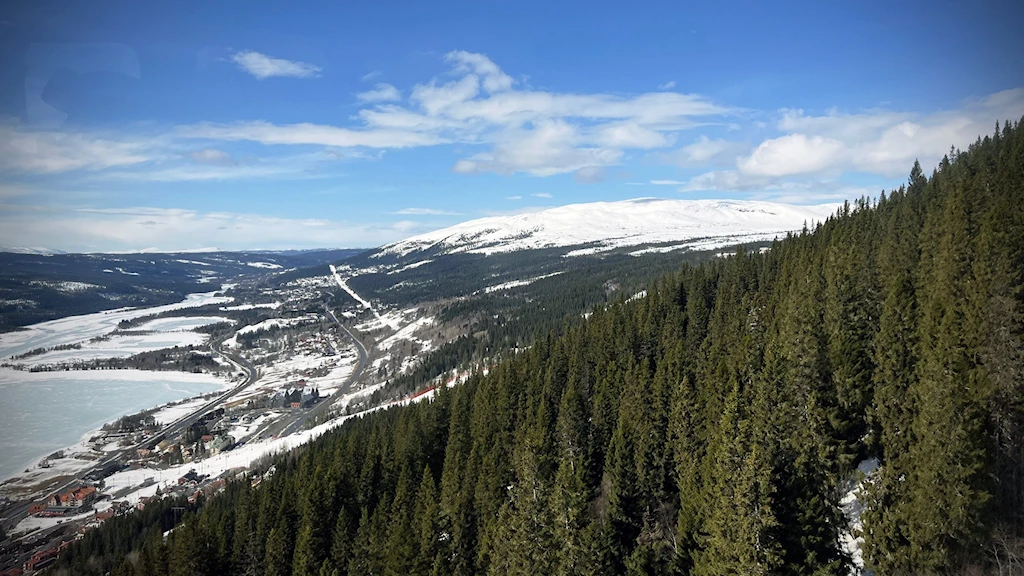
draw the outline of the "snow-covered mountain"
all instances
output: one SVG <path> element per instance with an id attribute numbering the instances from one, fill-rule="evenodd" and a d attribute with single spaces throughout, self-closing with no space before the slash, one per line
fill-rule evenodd
<path id="1" fill-rule="evenodd" d="M 400 257 L 423 251 L 450 253 L 498 253 L 529 249 L 569 246 L 587 246 L 567 253 L 574 256 L 627 246 L 660 245 L 640 251 L 664 251 L 688 248 L 706 250 L 740 243 L 768 240 L 825 220 L 837 210 L 838 204 L 803 206 L 755 201 L 711 200 L 670 200 L 645 198 L 614 202 L 600 202 L 568 205 L 532 213 L 478 219 L 414 237 L 382 247 L 374 256 L 378 257 L 388 255 Z"/>
<path id="2" fill-rule="evenodd" d="M 0 245 L 0 252 L 9 253 L 31 255 L 46 255 L 46 256 L 58 254 L 66 254 L 63 251 L 40 247 L 17 247 L 4 245 Z"/>

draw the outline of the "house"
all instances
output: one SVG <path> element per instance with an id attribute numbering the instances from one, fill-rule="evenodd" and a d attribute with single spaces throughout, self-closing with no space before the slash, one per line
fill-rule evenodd
<path id="1" fill-rule="evenodd" d="M 193 484 L 197 484 L 208 476 L 203 475 L 199 475 L 194 469 L 190 469 L 188 473 L 178 479 L 177 484 L 180 486 L 192 483 Z"/>
<path id="2" fill-rule="evenodd" d="M 56 561 L 59 553 L 55 547 L 35 553 L 24 565 L 24 571 L 33 571 L 41 569 Z"/>
<path id="3" fill-rule="evenodd" d="M 234 446 L 235 439 L 231 436 L 226 434 L 218 436 L 210 445 L 211 452 L 221 452 L 229 450 Z"/>
<path id="4" fill-rule="evenodd" d="M 301 402 L 291 402 L 290 404 L 290 408 L 295 409 L 297 409 L 301 407 Z"/>
<path id="5" fill-rule="evenodd" d="M 136 451 L 139 458 L 148 458 L 152 455 L 152 451 L 146 448 L 141 448 Z"/>
<path id="6" fill-rule="evenodd" d="M 84 507 L 91 503 L 97 496 L 95 487 L 87 486 L 51 496 L 47 503 L 49 508 L 66 509 L 76 509 Z"/>
<path id="7" fill-rule="evenodd" d="M 29 508 L 29 514 L 34 515 L 44 511 L 47 507 L 47 504 L 44 502 L 38 502 L 36 503 L 32 503 Z"/>

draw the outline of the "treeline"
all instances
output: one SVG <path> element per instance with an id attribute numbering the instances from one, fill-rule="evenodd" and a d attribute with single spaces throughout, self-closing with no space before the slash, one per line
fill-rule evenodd
<path id="1" fill-rule="evenodd" d="M 135 369 L 151 371 L 175 371 L 199 373 L 204 372 L 231 372 L 232 366 L 218 363 L 210 352 L 199 346 L 188 345 L 143 352 L 122 358 L 102 358 L 84 361 L 63 362 L 35 365 L 28 368 L 29 372 L 38 372 L 72 370 L 96 370 Z"/>
<path id="2" fill-rule="evenodd" d="M 725 260 L 689 267 L 652 285 L 646 297 L 600 308 L 583 324 L 535 341 L 531 349 L 423 402 L 366 415 L 277 461 L 275 473 L 256 488 L 239 482 L 138 557 L 88 557 L 76 547 L 74 573 L 90 574 L 92 565 L 115 565 L 119 575 L 250 574 L 263 576 L 357 574 L 844 574 L 852 568 L 840 536 L 850 528 L 839 504 L 843 484 L 865 459 L 877 458 L 881 465 L 865 482 L 863 535 L 865 563 L 880 574 L 1020 573 L 1024 517 L 1024 129 L 1019 122 L 945 159 L 929 179 L 916 164 L 907 185 L 872 204 L 862 199 L 819 227 L 774 244 L 766 255 L 739 253 Z"/>

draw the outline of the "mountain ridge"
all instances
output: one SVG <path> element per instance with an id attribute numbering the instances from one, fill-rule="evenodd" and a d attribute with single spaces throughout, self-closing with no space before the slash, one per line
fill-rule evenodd
<path id="1" fill-rule="evenodd" d="M 589 249 L 573 250 L 567 256 L 600 252 L 620 247 L 680 242 L 678 249 L 697 247 L 708 249 L 748 242 L 771 240 L 776 237 L 828 219 L 842 205 L 837 203 L 807 206 L 759 201 L 725 200 L 695 200 L 639 198 L 622 201 L 571 204 L 530 213 L 479 218 L 382 246 L 373 257 L 394 256 L 400 258 L 416 253 L 428 252 L 489 254 L 529 249 L 591 245 Z"/>

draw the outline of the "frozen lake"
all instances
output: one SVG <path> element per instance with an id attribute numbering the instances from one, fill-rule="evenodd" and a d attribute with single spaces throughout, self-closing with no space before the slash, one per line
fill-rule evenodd
<path id="1" fill-rule="evenodd" d="M 169 402 L 225 388 L 225 381 L 211 375 L 173 372 L 155 372 L 132 370 L 45 372 L 33 373 L 0 368 L 0 479 L 5 479 L 24 470 L 41 458 L 55 451 L 78 443 L 84 435 L 119 417 Z"/>
<path id="2" fill-rule="evenodd" d="M 224 388 L 225 381 L 207 374 L 129 370 L 31 372 L 0 368 L 0 479 L 6 479 L 55 451 L 78 443 L 84 435 L 119 417 L 170 402 Z M 234 298 L 221 296 L 218 292 L 190 294 L 183 302 L 150 308 L 122 309 L 64 318 L 30 326 L 23 330 L 0 335 L 0 358 L 4 359 L 36 349 L 83 342 L 81 350 L 52 351 L 29 360 L 34 364 L 79 359 L 122 357 L 143 351 L 205 342 L 207 336 L 187 330 L 225 319 L 218 317 L 185 317 L 158 319 L 147 323 L 145 329 L 160 331 L 149 334 L 115 336 L 101 342 L 87 342 L 92 338 L 106 335 L 115 330 L 120 321 L 177 309 L 232 302 Z"/>

